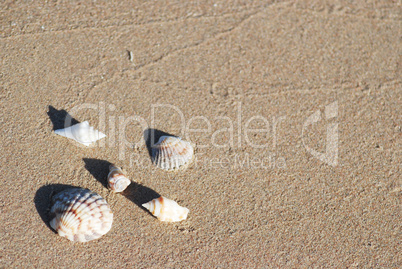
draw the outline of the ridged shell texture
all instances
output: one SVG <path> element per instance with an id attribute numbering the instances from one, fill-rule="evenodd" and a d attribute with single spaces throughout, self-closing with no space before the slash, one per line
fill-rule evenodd
<path id="1" fill-rule="evenodd" d="M 156 144 L 152 148 L 152 160 L 155 165 L 160 168 L 166 170 L 170 170 L 178 168 L 183 165 L 187 164 L 193 157 L 194 153 L 194 150 L 192 146 L 189 142 L 185 141 L 178 137 L 170 136 L 162 136 Z"/>
<path id="2" fill-rule="evenodd" d="M 72 188 L 61 192 L 53 196 L 50 214 L 53 218 L 50 222 L 50 226 L 61 236 L 65 237 L 70 240 L 76 242 L 87 242 L 99 238 L 111 229 L 113 220 L 113 215 L 107 202 L 99 195 L 87 189 L 77 188 Z"/>

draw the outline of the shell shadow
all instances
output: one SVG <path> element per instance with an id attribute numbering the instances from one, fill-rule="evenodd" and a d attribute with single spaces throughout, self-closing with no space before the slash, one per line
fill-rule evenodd
<path id="1" fill-rule="evenodd" d="M 85 167 L 97 181 L 99 181 L 106 189 L 107 187 L 107 176 L 109 172 L 109 167 L 111 164 L 111 162 L 104 160 L 89 158 L 82 158 L 85 163 Z"/>
<path id="2" fill-rule="evenodd" d="M 36 209 L 42 220 L 46 225 L 49 229 L 56 233 L 50 226 L 49 223 L 52 217 L 49 214 L 51 204 L 51 200 L 54 194 L 70 188 L 75 188 L 77 187 L 71 185 L 57 184 L 51 184 L 49 185 L 45 185 L 39 188 L 36 193 L 34 198 L 34 202 Z"/>
<path id="3" fill-rule="evenodd" d="M 142 206 L 142 204 L 146 203 L 156 198 L 159 198 L 161 195 L 152 189 L 135 182 L 131 181 L 131 183 L 121 194 L 128 199 L 134 203 L 142 209 L 148 213 L 153 216 L 149 211 Z"/>
<path id="4" fill-rule="evenodd" d="M 149 213 L 150 212 L 141 205 L 143 204 L 161 196 L 161 195 L 152 189 L 135 182 L 131 180 L 131 184 L 123 192 L 119 193 L 138 206 L 145 211 Z M 94 177 L 97 180 L 107 189 L 107 178 L 109 171 L 109 166 L 111 163 L 107 161 L 98 159 L 84 158 L 85 167 Z M 131 178 L 129 174 L 127 174 L 128 178 Z"/>
<path id="5" fill-rule="evenodd" d="M 80 123 L 80 122 L 72 117 L 67 111 L 63 110 L 58 110 L 52 106 L 50 105 L 49 104 L 49 109 L 47 113 L 53 125 L 53 130 L 62 129 Z"/>
<path id="6" fill-rule="evenodd" d="M 158 141 L 161 136 L 176 136 L 169 133 L 156 129 L 152 128 L 151 128 L 147 128 L 143 133 L 143 135 L 148 152 L 149 155 L 152 160 L 152 148 Z"/>

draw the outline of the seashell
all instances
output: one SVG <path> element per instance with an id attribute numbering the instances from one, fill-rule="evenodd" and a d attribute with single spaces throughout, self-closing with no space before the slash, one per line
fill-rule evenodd
<path id="1" fill-rule="evenodd" d="M 192 159 L 194 154 L 194 150 L 192 146 L 189 142 L 183 140 L 179 137 L 169 136 L 161 136 L 159 140 L 152 148 L 152 161 L 156 166 L 165 170 L 171 170 L 179 167 L 188 163 Z"/>
<path id="2" fill-rule="evenodd" d="M 62 129 L 55 130 L 55 133 L 62 136 L 72 139 L 86 146 L 88 146 L 94 142 L 107 136 L 101 132 L 94 130 L 94 128 L 90 126 L 89 125 L 88 121 L 84 121 L 84 122 L 76 124 L 72 126 Z"/>
<path id="3" fill-rule="evenodd" d="M 131 181 L 126 177 L 121 168 L 118 167 L 113 164 L 112 163 L 109 167 L 110 173 L 109 171 L 108 178 L 108 185 L 110 189 L 114 192 L 121 192 L 125 190 L 131 183 Z"/>
<path id="4" fill-rule="evenodd" d="M 61 236 L 65 237 L 71 241 L 78 242 L 87 242 L 99 238 L 111 229 L 113 220 L 113 215 L 109 206 L 105 200 L 99 195 L 87 189 L 77 188 L 72 188 L 61 192 L 53 196 L 50 212 L 52 218 L 49 225 Z"/>
<path id="5" fill-rule="evenodd" d="M 190 209 L 188 209 L 179 205 L 175 201 L 161 196 L 161 197 L 154 199 L 149 202 L 141 205 L 149 211 L 161 221 L 173 222 L 177 222 L 186 219 Z"/>

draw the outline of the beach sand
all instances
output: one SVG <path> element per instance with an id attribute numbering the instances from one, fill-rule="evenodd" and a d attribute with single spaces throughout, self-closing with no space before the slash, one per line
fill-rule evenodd
<path id="1" fill-rule="evenodd" d="M 84 1 L 80 2 L 16 3 L 7 1 L 0 4 L 0 91 L 1 123 L 0 254 L 1 268 L 266 268 L 396 268 L 401 266 L 401 171 L 402 155 L 401 6 L 399 1 L 340 1 L 328 3 L 317 1 L 289 1 L 277 3 L 268 1 L 191 1 L 184 3 L 173 1 L 121 1 L 117 4 Z M 100 239 L 85 243 L 72 243 L 49 229 L 47 212 L 52 194 L 72 186 L 87 188 L 98 193 L 107 200 L 114 214 L 113 228 Z M 145 139 L 151 130 L 180 136 L 196 145 L 195 159 L 187 168 L 172 172 L 157 169 L 151 162 Z M 141 203 L 160 195 L 167 197 L 190 209 L 187 220 L 176 223 L 160 222 L 141 207 Z M 108 136 L 90 147 L 81 146 L 73 141 L 55 134 L 54 129 L 64 128 L 66 115 L 73 115 L 73 123 L 86 121 Z M 104 186 L 109 162 L 123 166 L 133 183 L 123 194 L 112 193 Z"/>

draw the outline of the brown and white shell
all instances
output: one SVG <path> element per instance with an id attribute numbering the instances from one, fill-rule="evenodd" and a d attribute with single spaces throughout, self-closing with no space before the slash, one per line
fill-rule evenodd
<path id="1" fill-rule="evenodd" d="M 158 167 L 165 170 L 170 170 L 178 168 L 190 162 L 194 155 L 194 150 L 192 145 L 188 142 L 183 140 L 179 137 L 171 136 L 161 136 L 159 140 L 152 148 L 152 162 Z"/>
<path id="2" fill-rule="evenodd" d="M 179 205 L 174 201 L 170 199 L 161 196 L 158 198 L 154 199 L 149 202 L 141 205 L 149 211 L 161 221 L 172 222 L 176 222 L 181 221 L 186 219 L 190 209 L 188 209 Z"/>
<path id="3" fill-rule="evenodd" d="M 65 237 L 71 241 L 78 242 L 85 242 L 100 238 L 101 236 L 105 234 L 111 229 L 113 220 L 113 215 L 109 206 L 105 200 L 98 194 L 87 189 L 79 188 L 72 188 L 63 191 L 53 196 L 50 212 L 51 219 L 50 226 L 61 236 Z"/>
<path id="4" fill-rule="evenodd" d="M 123 172 L 121 168 L 116 166 L 112 163 L 109 167 L 108 181 L 108 185 L 110 189 L 114 192 L 121 192 L 125 190 L 131 183 L 131 182 L 126 176 Z"/>

